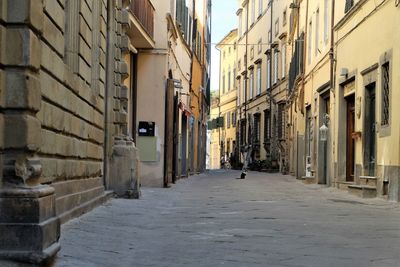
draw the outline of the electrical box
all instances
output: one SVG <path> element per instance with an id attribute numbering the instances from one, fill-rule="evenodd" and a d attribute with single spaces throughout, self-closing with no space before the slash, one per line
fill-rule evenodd
<path id="1" fill-rule="evenodd" d="M 144 121 L 140 121 L 138 127 L 138 135 L 141 136 L 155 136 L 155 122 Z"/>

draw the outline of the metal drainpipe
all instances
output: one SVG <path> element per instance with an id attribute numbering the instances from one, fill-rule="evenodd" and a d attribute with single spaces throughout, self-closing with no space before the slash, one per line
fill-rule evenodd
<path id="1" fill-rule="evenodd" d="M 248 102 L 247 96 L 248 92 L 247 91 L 247 85 L 248 75 L 247 70 L 248 62 L 247 64 L 248 58 L 248 29 L 249 31 L 248 25 L 249 5 L 250 4 L 247 4 L 246 13 L 246 29 L 245 48 L 245 60 L 244 64 L 245 70 L 245 75 L 244 79 L 245 81 L 244 85 L 245 99 L 244 106 L 245 124 L 244 139 L 245 149 L 246 149 L 248 144 L 247 143 L 248 138 L 247 135 L 247 100 Z"/>
<path id="2" fill-rule="evenodd" d="M 334 51 L 334 25 L 335 7 L 335 0 L 332 0 L 331 21 L 331 38 L 330 57 L 330 74 L 331 90 L 334 94 L 334 88 L 335 84 L 334 77 L 334 70 L 335 72 L 334 66 L 335 62 Z"/>
<path id="3" fill-rule="evenodd" d="M 111 137 L 109 133 L 109 126 L 108 128 L 110 112 L 108 111 L 110 104 L 108 99 L 110 95 L 109 91 L 112 87 L 112 83 L 109 81 L 113 79 L 110 76 L 110 68 L 115 65 L 111 63 L 114 57 L 114 50 L 110 48 L 113 47 L 113 41 L 111 40 L 112 34 L 110 33 L 114 30 L 112 25 L 114 25 L 114 5 L 115 1 L 111 0 L 108 0 L 107 19 L 107 46 L 106 51 L 107 49 L 106 65 L 107 69 L 106 70 L 106 81 L 105 100 L 105 104 L 104 135 L 104 141 L 103 164 L 104 174 L 103 181 L 104 186 L 107 190 L 108 184 L 107 180 L 109 176 L 109 167 L 108 160 L 109 146 L 109 142 L 108 142 Z"/>
<path id="4" fill-rule="evenodd" d="M 269 97 L 270 117 L 269 129 L 270 139 L 270 154 L 271 162 L 273 157 L 272 144 L 271 140 L 272 138 L 272 124 L 273 120 L 272 103 L 272 62 L 273 54 L 272 49 L 273 51 L 272 45 L 272 41 L 273 33 L 272 35 L 273 23 L 273 0 L 271 0 L 270 5 L 270 31 L 270 59 L 269 66 L 270 64 L 269 75 L 269 82 L 268 80 L 269 86 L 269 91 L 270 97 Z"/>

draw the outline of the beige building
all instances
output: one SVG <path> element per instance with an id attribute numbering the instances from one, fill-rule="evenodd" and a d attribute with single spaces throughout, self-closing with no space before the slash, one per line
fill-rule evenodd
<path id="1" fill-rule="evenodd" d="M 284 172 L 287 164 L 286 133 L 287 135 L 286 122 L 287 68 L 287 33 L 289 28 L 288 1 L 266 1 L 246 0 L 238 2 L 240 7 L 237 12 L 238 20 L 238 45 L 236 78 L 238 86 L 238 100 L 239 137 L 238 144 L 242 152 L 246 146 L 251 145 L 251 160 L 262 160 L 265 168 L 278 168 Z"/>
<path id="2" fill-rule="evenodd" d="M 209 120 L 208 128 L 209 136 L 209 149 L 210 147 L 209 154 L 209 169 L 221 169 L 221 164 L 220 135 L 220 130 L 216 126 L 216 121 L 219 116 L 219 91 L 211 91 L 211 102 Z"/>

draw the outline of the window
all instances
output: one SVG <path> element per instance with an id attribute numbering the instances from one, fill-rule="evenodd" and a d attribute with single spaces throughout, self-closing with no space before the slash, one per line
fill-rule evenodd
<path id="1" fill-rule="evenodd" d="M 286 44 L 282 44 L 282 46 L 281 50 L 282 50 L 281 56 L 282 64 L 281 62 L 282 68 L 282 78 L 285 78 L 286 72 Z"/>
<path id="2" fill-rule="evenodd" d="M 310 64 L 311 63 L 312 55 L 311 56 L 312 50 L 312 25 L 313 27 L 312 22 L 311 20 L 309 23 L 308 43 L 308 64 Z"/>
<path id="3" fill-rule="evenodd" d="M 255 21 L 255 1 L 257 0 L 250 0 L 251 2 L 251 23 L 252 25 Z"/>
<path id="4" fill-rule="evenodd" d="M 243 36 L 242 35 L 242 13 L 239 13 L 238 17 L 239 21 L 238 30 L 239 37 Z"/>
<path id="5" fill-rule="evenodd" d="M 284 116 L 285 114 L 285 105 L 284 103 L 280 103 L 279 105 L 278 103 L 278 116 L 277 127 L 278 139 L 284 139 L 285 120 Z"/>
<path id="6" fill-rule="evenodd" d="M 236 78 L 235 80 L 236 74 L 236 68 L 234 68 L 232 74 L 233 86 L 235 90 L 236 88 Z"/>
<path id="7" fill-rule="evenodd" d="M 271 119 L 270 112 L 267 108 L 267 110 L 264 110 L 264 143 L 266 143 L 270 142 L 271 135 L 270 133 L 270 129 Z"/>
<path id="8" fill-rule="evenodd" d="M 241 60 L 238 60 L 238 69 L 240 72 L 241 68 Z"/>
<path id="9" fill-rule="evenodd" d="M 255 90 L 257 90 L 256 94 L 259 95 L 261 94 L 261 63 L 257 64 L 256 76 L 257 84 L 256 83 L 257 89 Z"/>
<path id="10" fill-rule="evenodd" d="M 274 64 L 273 79 L 273 84 L 276 84 L 278 80 L 278 66 L 279 56 L 279 52 L 275 50 L 274 55 L 273 66 Z"/>
<path id="11" fill-rule="evenodd" d="M 317 58 L 319 51 L 319 20 L 320 18 L 319 13 L 319 9 L 317 9 L 316 14 L 316 21 L 315 38 L 315 55 Z"/>
<path id="12" fill-rule="evenodd" d="M 269 56 L 268 55 L 267 64 L 267 85 L 268 83 L 267 88 L 270 89 L 271 87 L 271 64 L 270 66 L 271 60 Z"/>
<path id="13" fill-rule="evenodd" d="M 328 27 L 329 23 L 328 21 L 329 17 L 328 10 L 329 12 L 329 0 L 324 0 L 324 41 L 326 45 L 328 42 L 329 34 L 328 30 L 329 31 Z"/>
<path id="14" fill-rule="evenodd" d="M 345 13 L 346 13 L 352 8 L 354 4 L 354 0 L 346 0 L 345 7 Z"/>
<path id="15" fill-rule="evenodd" d="M 243 77 L 242 82 L 243 83 L 242 86 L 242 100 L 244 104 L 247 100 L 247 95 L 245 94 L 247 94 L 246 90 L 247 86 L 246 85 L 246 81 L 245 77 Z"/>
<path id="16" fill-rule="evenodd" d="M 236 127 L 236 113 L 234 110 L 231 115 L 232 119 L 232 121 L 231 124 L 232 122 L 232 127 Z"/>
<path id="17" fill-rule="evenodd" d="M 275 23 L 275 37 L 278 36 L 279 32 L 279 19 L 277 19 Z"/>
<path id="18" fill-rule="evenodd" d="M 263 0 L 258 0 L 258 15 L 261 16 L 263 12 Z"/>
<path id="19" fill-rule="evenodd" d="M 231 72 L 229 68 L 228 75 L 228 79 L 227 77 L 228 81 L 228 84 L 227 91 L 230 91 L 231 89 Z"/>
<path id="20" fill-rule="evenodd" d="M 381 125 L 384 126 L 389 125 L 390 120 L 390 67 L 389 62 L 386 62 L 386 63 L 382 65 L 382 118 Z"/>
<path id="21" fill-rule="evenodd" d="M 249 83 L 249 97 L 250 99 L 253 98 L 253 87 L 254 79 L 254 75 L 253 68 L 250 72 Z"/>
<path id="22" fill-rule="evenodd" d="M 225 75 L 223 75 L 222 82 L 222 92 L 224 95 L 225 91 Z"/>
<path id="23" fill-rule="evenodd" d="M 262 51 L 262 39 L 260 38 L 258 42 L 258 53 L 259 55 Z"/>
<path id="24" fill-rule="evenodd" d="M 285 26 L 287 22 L 287 11 L 286 8 L 283 12 L 282 22 L 283 26 Z"/>
<path id="25" fill-rule="evenodd" d="M 272 42 L 271 29 L 268 31 L 268 40 L 270 44 Z M 272 26 L 271 27 L 272 29 Z"/>
<path id="26" fill-rule="evenodd" d="M 260 140 L 260 119 L 261 115 L 260 113 L 256 113 L 255 115 L 254 113 L 254 143 L 259 144 Z"/>
<path id="27" fill-rule="evenodd" d="M 226 119 L 227 121 L 226 122 L 227 128 L 230 128 L 231 124 L 231 115 L 229 111 L 226 115 Z"/>
<path id="28" fill-rule="evenodd" d="M 241 91 L 241 80 L 239 77 L 237 83 L 238 84 L 237 93 L 238 94 L 237 97 L 237 105 L 238 107 L 241 103 L 241 98 L 242 98 L 244 97 L 240 95 Z"/>

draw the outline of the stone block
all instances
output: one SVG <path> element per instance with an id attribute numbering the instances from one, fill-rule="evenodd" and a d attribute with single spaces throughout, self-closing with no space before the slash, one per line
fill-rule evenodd
<path id="1" fill-rule="evenodd" d="M 122 59 L 121 49 L 118 47 L 116 47 L 115 50 L 115 54 L 114 56 L 115 60 L 119 61 L 120 60 Z"/>
<path id="2" fill-rule="evenodd" d="M 44 7 L 45 13 L 47 13 L 56 24 L 58 28 L 60 28 L 63 33 L 65 30 L 65 12 L 63 8 L 63 4 L 59 1 L 51 0 L 44 0 Z"/>
<path id="3" fill-rule="evenodd" d="M 79 31 L 81 35 L 85 41 L 88 45 L 90 47 L 91 47 L 92 41 L 92 34 L 91 30 L 82 16 L 81 14 L 80 16 Z"/>
<path id="4" fill-rule="evenodd" d="M 47 16 L 44 16 L 43 29 L 43 36 L 48 42 L 60 55 L 64 56 L 64 43 L 65 45 L 63 34 Z"/>
<path id="5" fill-rule="evenodd" d="M 100 73 L 99 80 L 100 78 L 100 83 L 104 85 L 106 78 L 106 73 L 105 69 L 101 68 L 100 69 Z M 104 94 L 103 95 L 104 97 Z"/>
<path id="6" fill-rule="evenodd" d="M 5 0 L 0 0 L 0 21 L 6 21 L 7 19 L 7 1 Z"/>
<path id="7" fill-rule="evenodd" d="M 130 44 L 130 40 L 128 36 L 127 35 L 123 35 L 122 37 L 121 35 L 121 43 L 120 47 L 123 52 L 128 52 L 129 50 Z"/>
<path id="8" fill-rule="evenodd" d="M 121 24 L 125 26 L 128 26 L 130 22 L 129 11 L 125 9 L 124 8 L 121 12 Z"/>
<path id="9" fill-rule="evenodd" d="M 101 146 L 91 143 L 87 143 L 87 155 L 89 158 L 96 159 L 102 159 L 103 157 L 103 148 Z"/>
<path id="10" fill-rule="evenodd" d="M 26 114 L 8 114 L 4 116 L 4 147 L 12 149 L 28 149 L 32 151 L 38 150 L 41 144 L 41 128 L 40 121 L 36 118 L 30 115 Z"/>
<path id="11" fill-rule="evenodd" d="M 117 73 L 115 73 L 114 76 L 114 84 L 116 85 L 120 85 L 121 83 L 121 74 Z"/>
<path id="12" fill-rule="evenodd" d="M 2 107 L 10 109 L 28 109 L 34 111 L 38 111 L 41 106 L 41 95 L 40 80 L 34 76 L 27 72 L 18 72 L 8 71 L 2 73 L 4 78 L 3 96 L 3 100 Z"/>
<path id="13" fill-rule="evenodd" d="M 43 21 L 44 17 L 42 0 L 2 0 L 7 2 L 7 23 L 29 24 L 37 30 L 42 32 L 43 26 Z"/>
<path id="14" fill-rule="evenodd" d="M 40 41 L 38 38 L 29 28 L 10 28 L 5 30 L 5 37 L 3 32 L 5 28 L 2 28 L 1 39 L 2 44 L 1 47 L 1 51 L 3 52 L 0 57 L 0 63 L 6 65 L 22 67 L 29 67 L 35 69 L 40 69 L 41 47 Z"/>
<path id="15" fill-rule="evenodd" d="M 124 85 L 122 86 L 121 87 L 119 95 L 119 98 L 127 100 L 128 98 L 128 96 L 129 90 L 127 86 Z"/>
<path id="16" fill-rule="evenodd" d="M 99 86 L 99 96 L 103 98 L 104 98 L 105 94 L 105 86 L 103 81 L 100 81 Z M 100 70 L 100 75 L 103 71 L 104 74 L 105 72 L 104 70 Z"/>
<path id="17" fill-rule="evenodd" d="M 91 65 L 91 61 L 92 51 L 91 49 L 83 39 L 82 37 L 79 37 L 80 41 L 79 42 L 79 54 L 85 61 L 89 66 Z"/>
<path id="18" fill-rule="evenodd" d="M 91 80 L 91 70 L 89 65 L 80 57 L 79 58 L 79 74 L 86 82 L 90 84 Z"/>
<path id="19" fill-rule="evenodd" d="M 85 2 L 87 1 L 80 1 L 80 13 L 82 17 L 85 21 L 90 30 L 94 29 L 93 28 L 92 21 L 92 12 L 87 3 Z"/>
<path id="20" fill-rule="evenodd" d="M 0 191 L 0 202 L 2 215 L 0 219 L 0 258 L 37 263 L 41 263 L 52 257 L 59 251 L 60 247 L 58 242 L 60 235 L 60 222 L 55 213 L 55 204 L 54 189 L 48 186 L 44 186 L 17 188 L 19 187 L 3 187 Z"/>
<path id="21" fill-rule="evenodd" d="M 113 99 L 113 109 L 117 111 L 120 109 L 120 101 L 117 99 Z"/>

